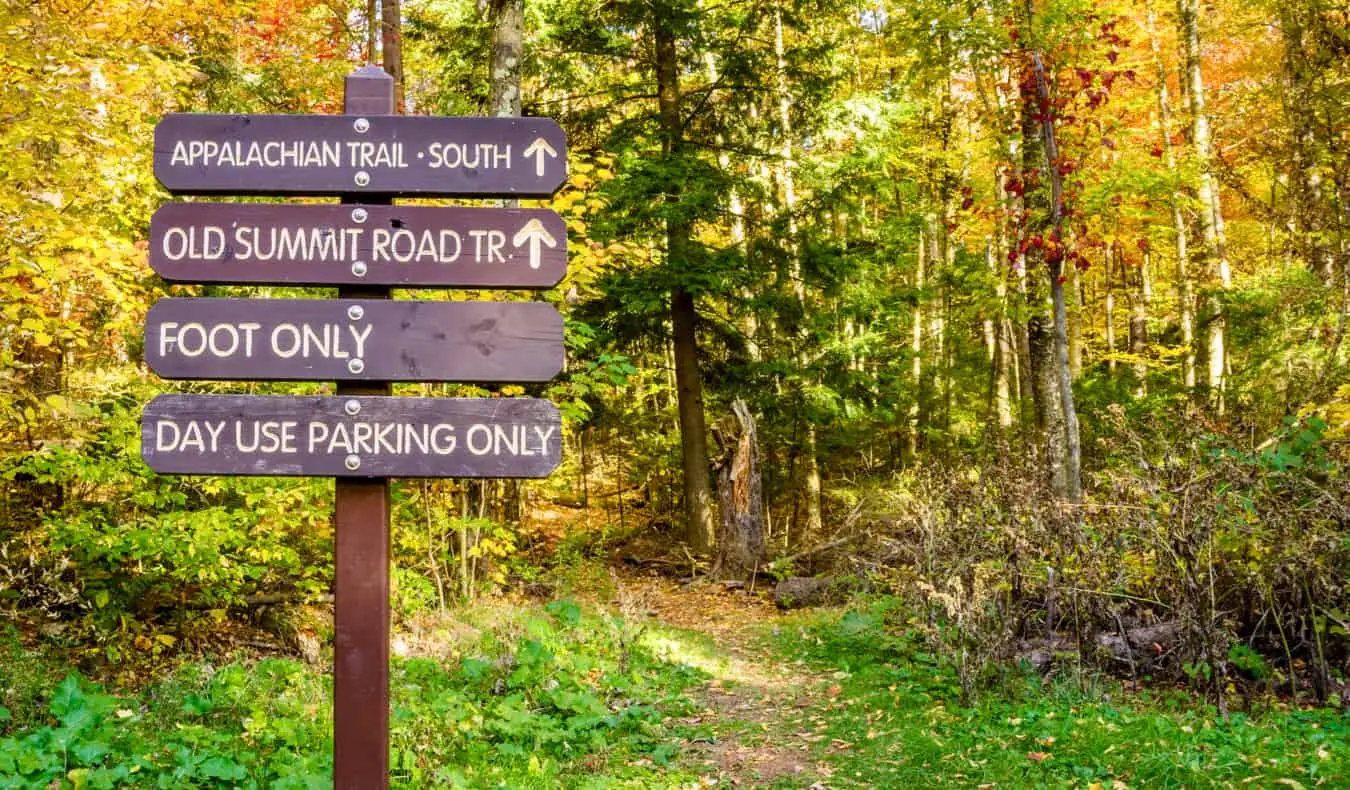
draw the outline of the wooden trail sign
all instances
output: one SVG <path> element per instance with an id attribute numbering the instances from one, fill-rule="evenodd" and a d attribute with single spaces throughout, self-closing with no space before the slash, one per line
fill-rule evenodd
<path id="1" fill-rule="evenodd" d="M 164 298 L 151 307 L 145 325 L 145 361 L 154 372 L 167 379 L 512 382 L 547 381 L 561 371 L 563 360 L 562 318 L 552 305 L 540 302 L 434 302 L 363 299 L 308 300 L 299 299 Z"/>
<path id="2" fill-rule="evenodd" d="M 173 282 L 308 285 L 387 285 L 405 287 L 549 288 L 557 284 L 565 272 L 567 261 L 566 226 L 558 213 L 544 209 L 360 205 L 319 205 L 208 203 L 169 203 L 156 210 L 151 222 L 149 259 L 152 268 L 165 279 Z"/>
<path id="3" fill-rule="evenodd" d="M 439 117 L 378 115 L 270 115 L 177 113 L 166 115 L 155 129 L 154 172 L 163 187 L 176 194 L 223 195 L 340 195 L 347 194 L 534 197 L 550 197 L 566 180 L 566 138 L 560 126 L 552 119 L 511 117 Z"/>
<path id="4" fill-rule="evenodd" d="M 566 262 L 566 228 L 556 213 L 542 210 L 391 206 L 402 195 L 548 197 L 566 181 L 565 135 L 554 120 L 535 118 L 447 118 L 394 116 L 393 79 L 377 66 L 366 66 L 345 77 L 344 116 L 168 115 L 155 129 L 154 169 L 162 185 L 176 194 L 339 196 L 343 205 L 171 204 L 152 219 L 151 264 L 171 282 L 338 285 L 338 300 L 162 299 L 151 308 L 145 325 L 145 358 L 152 370 L 166 378 L 249 380 L 335 380 L 336 396 L 163 395 L 148 404 L 142 415 L 142 454 L 148 466 L 167 474 L 297 475 L 334 476 L 334 787 L 338 790 L 377 790 L 389 786 L 389 649 L 390 477 L 544 477 L 560 463 L 561 419 L 553 404 L 535 399 L 391 398 L 391 381 L 543 382 L 562 370 L 562 321 L 556 309 L 542 302 L 392 302 L 392 286 L 547 288 L 560 281 Z"/>
<path id="5" fill-rule="evenodd" d="M 179 394 L 157 396 L 142 413 L 142 457 L 154 471 L 169 474 L 272 475 L 356 477 L 421 477 L 538 478 L 546 476 L 561 462 L 561 420 L 557 408 L 547 400 L 528 398 L 432 398 L 365 396 L 313 397 Z"/>

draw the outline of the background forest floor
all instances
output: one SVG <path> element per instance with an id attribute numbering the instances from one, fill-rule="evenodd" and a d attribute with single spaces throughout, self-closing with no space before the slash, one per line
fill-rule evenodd
<path id="1" fill-rule="evenodd" d="M 1108 678 L 1065 669 L 1048 677 L 1011 672 L 967 706 L 951 663 L 927 648 L 920 624 L 889 598 L 858 601 L 850 608 L 786 614 L 776 611 L 763 591 L 724 590 L 720 585 L 690 584 L 593 560 L 572 566 L 562 587 L 578 601 L 496 597 L 403 625 L 395 643 L 392 739 L 396 787 L 832 787 L 1003 786 L 1127 787 L 1340 786 L 1350 777 L 1350 719 L 1338 708 L 1295 708 L 1275 699 L 1256 700 L 1224 722 L 1209 705 L 1180 689 L 1158 688 L 1128 693 Z M 331 690 L 324 665 L 241 652 L 222 660 L 197 659 L 112 693 L 66 672 L 58 652 L 11 631 L 0 644 L 0 787 L 331 787 Z"/>

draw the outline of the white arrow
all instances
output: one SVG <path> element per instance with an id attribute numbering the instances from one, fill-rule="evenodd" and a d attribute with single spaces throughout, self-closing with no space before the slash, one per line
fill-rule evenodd
<path id="1" fill-rule="evenodd" d="M 543 138 L 536 138 L 524 151 L 523 156 L 527 158 L 534 156 L 536 157 L 536 176 L 543 177 L 545 173 L 545 155 L 555 159 L 558 155 L 557 151 Z"/>
<path id="2" fill-rule="evenodd" d="M 520 248 L 524 243 L 529 242 L 530 267 L 537 270 L 540 266 L 541 242 L 551 248 L 557 247 L 557 241 L 544 227 L 539 219 L 532 219 L 513 236 L 513 245 Z"/>

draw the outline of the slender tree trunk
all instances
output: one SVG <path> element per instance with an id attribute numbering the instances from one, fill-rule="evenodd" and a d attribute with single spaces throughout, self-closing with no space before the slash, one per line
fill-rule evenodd
<path id="1" fill-rule="evenodd" d="M 786 78 L 787 70 L 781 8 L 775 5 L 775 50 L 779 132 L 781 136 L 781 161 L 779 181 L 782 187 L 782 204 L 787 214 L 791 262 L 790 273 L 794 295 L 800 308 L 799 313 L 805 317 L 809 313 L 797 239 L 797 223 L 795 214 L 797 205 L 793 168 L 795 154 L 792 143 L 792 125 L 791 121 L 792 101 Z M 810 538 L 820 535 L 822 530 L 821 489 L 816 426 L 806 413 L 803 455 L 803 484 L 800 492 L 803 502 L 804 522 L 795 531 L 799 538 Z M 807 363 L 805 341 L 799 344 L 798 365 L 804 369 Z"/>
<path id="2" fill-rule="evenodd" d="M 1190 268 L 1187 228 L 1182 209 L 1185 197 L 1175 181 L 1169 198 L 1177 262 L 1177 294 L 1183 357 L 1183 385 L 1193 391 L 1197 384 L 1197 365 L 1195 339 L 1195 300 Z M 1150 0 L 1147 10 L 1146 23 L 1154 60 L 1159 118 L 1159 145 L 1168 174 L 1178 173 L 1176 154 L 1171 142 L 1172 116 L 1166 66 L 1162 58 L 1160 41 L 1156 27 L 1156 17 Z"/>
<path id="3" fill-rule="evenodd" d="M 1114 244 L 1107 244 L 1104 253 L 1104 295 L 1105 342 L 1108 361 L 1108 369 L 1111 374 L 1115 374 L 1116 364 L 1114 357 L 1116 348 L 1115 325 L 1115 292 L 1113 286 L 1113 271 L 1116 261 Z"/>
<path id="4" fill-rule="evenodd" d="M 1323 173 L 1330 168 L 1322 168 L 1317 129 L 1320 123 L 1312 98 L 1316 89 L 1305 49 L 1305 19 L 1316 19 L 1316 12 L 1299 3 L 1287 3 L 1280 6 L 1280 25 L 1284 46 L 1283 71 L 1285 115 L 1290 128 L 1291 167 L 1292 173 L 1289 182 L 1294 244 L 1307 267 L 1330 288 L 1336 283 L 1336 257 L 1331 240 L 1328 205 Z"/>
<path id="5" fill-rule="evenodd" d="M 1048 275 L 1052 310 L 1052 327 L 1041 327 L 1041 334 L 1048 332 L 1053 353 L 1050 374 L 1044 372 L 1044 361 L 1038 375 L 1038 395 L 1047 411 L 1046 428 L 1047 452 L 1053 473 L 1056 455 L 1062 460 L 1062 468 L 1052 478 L 1056 494 L 1073 503 L 1081 502 L 1081 457 L 1078 422 L 1073 398 L 1069 356 L 1067 309 L 1064 288 L 1062 245 L 1064 241 L 1062 179 L 1053 164 L 1058 158 L 1053 115 L 1046 79 L 1039 52 L 1031 51 L 1030 74 L 1024 80 L 1023 136 L 1025 169 L 1028 173 L 1039 167 L 1050 187 L 1048 196 L 1044 187 L 1028 191 L 1028 203 L 1034 194 L 1038 202 L 1049 202 L 1036 212 L 1028 205 L 1028 213 L 1049 217 L 1042 228 L 1056 242 L 1054 254 L 1047 254 L 1042 246 L 1034 248 Z M 1053 376 L 1058 389 L 1052 393 L 1050 381 Z M 1029 266 L 1033 259 L 1028 255 Z"/>
<path id="6" fill-rule="evenodd" d="M 697 312 L 693 295 L 679 285 L 672 288 L 670 303 L 675 373 L 684 478 L 686 538 L 693 550 L 703 553 L 711 549 L 713 534 L 712 503 L 701 373 L 696 331 Z M 681 97 L 678 79 L 679 65 L 676 37 L 664 7 L 658 3 L 653 24 L 659 114 L 666 156 L 679 155 L 683 146 L 683 122 L 681 116 Z M 690 258 L 693 229 L 686 221 L 671 218 L 667 223 L 667 266 L 677 269 L 685 265 Z"/>
<path id="7" fill-rule="evenodd" d="M 1084 329 L 1084 311 L 1085 291 L 1082 274 L 1074 269 L 1063 273 L 1066 282 L 1070 284 L 1071 301 L 1073 308 L 1068 314 L 1068 321 L 1066 329 L 1070 378 L 1075 381 L 1082 376 L 1083 365 Z"/>
<path id="8" fill-rule="evenodd" d="M 394 87 L 395 113 L 402 114 L 405 110 L 404 70 L 401 44 L 402 36 L 400 0 L 381 0 L 383 69 L 394 79 Z"/>
<path id="9" fill-rule="evenodd" d="M 378 61 L 378 49 L 381 27 L 379 17 L 378 0 L 366 0 L 366 19 L 367 23 L 366 36 L 366 63 L 372 65 Z"/>
<path id="10" fill-rule="evenodd" d="M 523 101 L 521 68 L 524 36 L 524 0 L 494 0 L 490 8 L 492 32 L 491 61 L 489 67 L 489 112 L 495 117 L 516 117 L 521 115 Z M 503 480 L 502 525 L 520 524 L 523 504 L 522 480 Z M 519 206 L 519 200 L 505 199 L 500 201 L 502 208 L 515 208 Z M 514 511 L 509 516 L 507 509 Z"/>
<path id="11" fill-rule="evenodd" d="M 926 260 L 926 234 L 921 233 L 919 237 L 914 282 L 915 301 L 912 308 L 910 349 L 911 353 L 911 370 L 914 399 L 910 409 L 906 449 L 906 464 L 917 463 L 924 420 L 923 363 L 923 297 L 921 293 L 925 286 Z"/>
<path id="12" fill-rule="evenodd" d="M 744 208 L 740 190 L 734 185 L 729 187 L 727 196 L 729 233 L 732 245 L 744 254 L 746 238 Z M 741 295 L 745 307 L 741 317 L 741 330 L 744 334 L 748 356 L 754 361 L 760 361 L 762 357 L 757 335 L 759 323 L 755 310 L 751 305 L 754 294 L 750 288 L 742 288 Z M 718 149 L 718 166 L 725 173 L 732 173 L 732 163 L 730 155 L 725 149 L 725 138 L 719 131 L 715 139 Z M 715 56 L 711 51 L 703 55 L 710 85 L 716 84 L 718 80 L 718 71 Z"/>
<path id="13" fill-rule="evenodd" d="M 1006 244 L 1000 244 L 1000 254 L 995 253 L 991 243 L 987 258 L 987 265 L 994 280 L 996 297 L 998 305 L 996 318 L 993 322 L 993 347 L 990 361 L 993 367 L 995 411 L 999 428 L 1005 432 L 1013 426 L 1012 391 L 1010 384 L 1010 370 L 1012 366 L 1011 328 L 1007 315 L 1007 304 L 1008 292 L 1005 272 L 998 262 L 1006 259 Z"/>
<path id="14" fill-rule="evenodd" d="M 520 116 L 522 108 L 521 76 L 524 23 L 524 9 L 523 0 L 493 0 L 491 8 L 492 42 L 490 80 L 489 113 L 499 117 Z"/>
<path id="15" fill-rule="evenodd" d="M 1204 242 L 1203 257 L 1208 285 L 1206 298 L 1208 349 L 1207 381 L 1215 411 L 1222 414 L 1225 408 L 1224 393 L 1226 386 L 1226 321 L 1223 292 L 1231 288 L 1231 274 L 1226 254 L 1223 217 L 1216 178 L 1213 173 L 1213 145 L 1206 105 L 1200 54 L 1199 31 L 1200 0 L 1178 0 L 1178 15 L 1184 62 L 1183 74 L 1190 111 L 1191 141 L 1199 167 L 1196 183 L 1200 222 Z"/>
<path id="16" fill-rule="evenodd" d="M 1144 252 L 1144 262 L 1139 268 L 1137 278 L 1137 287 L 1128 287 L 1128 295 L 1130 311 L 1129 322 L 1129 350 L 1133 357 L 1134 393 L 1138 398 L 1147 394 L 1147 366 L 1145 359 L 1148 349 L 1149 338 L 1148 321 L 1151 289 L 1149 285 L 1148 264 L 1150 253 Z M 1127 275 L 1124 281 L 1130 280 Z"/>

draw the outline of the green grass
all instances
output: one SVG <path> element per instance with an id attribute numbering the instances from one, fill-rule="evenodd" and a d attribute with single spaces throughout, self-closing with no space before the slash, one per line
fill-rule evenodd
<path id="1" fill-rule="evenodd" d="M 483 787 L 538 788 L 672 786 L 698 778 L 674 765 L 681 726 L 673 720 L 689 711 L 682 692 L 707 676 L 693 667 L 663 658 L 630 625 L 615 617 L 583 613 L 576 605 L 563 601 L 488 628 L 450 660 L 394 659 L 391 674 L 391 775 L 395 788 Z M 293 660 L 238 661 L 219 667 L 198 661 L 132 695 L 112 695 L 73 674 L 48 686 L 54 667 L 20 648 L 12 637 L 1 648 L 0 788 L 58 787 L 77 788 L 152 787 L 331 788 L 331 685 L 328 676 Z"/>
<path id="2" fill-rule="evenodd" d="M 726 649 L 705 635 L 588 612 L 567 601 L 536 609 L 465 610 L 442 659 L 395 659 L 392 666 L 391 758 L 393 786 L 403 788 L 668 788 L 693 786 L 710 773 L 687 748 L 695 741 L 798 750 L 811 764 L 829 766 L 828 788 L 976 787 L 1305 787 L 1350 785 L 1347 762 L 1350 721 L 1339 709 L 1287 709 L 1271 703 L 1260 715 L 1235 714 L 1225 722 L 1210 708 L 1178 689 L 1126 695 L 1106 680 L 1045 682 L 1038 676 L 1017 675 L 963 707 L 956 673 L 908 626 L 894 603 L 845 613 L 779 619 L 763 659 L 789 669 L 800 661 L 813 675 L 783 689 L 801 701 L 744 721 L 706 716 L 686 696 L 693 686 L 717 676 L 725 689 L 738 687 Z M 0 638 L 0 788 L 234 787 L 245 788 L 331 788 L 331 680 L 316 668 L 285 659 L 189 663 L 133 692 L 109 693 L 20 646 L 12 635 Z M 819 676 L 839 687 L 805 693 Z M 790 776 L 772 786 L 801 788 L 804 776 Z M 766 691 L 746 688 L 746 699 Z"/>
<path id="3" fill-rule="evenodd" d="M 831 786 L 907 788 L 940 786 L 1185 788 L 1250 786 L 1347 786 L 1350 782 L 1347 748 L 1350 737 L 1350 717 L 1338 709 L 1271 709 L 1259 715 L 1234 714 L 1225 722 L 1208 706 L 1185 693 L 1127 695 L 1098 679 L 1085 687 L 1076 681 L 1045 684 L 1039 676 L 1014 678 L 1002 691 L 987 691 L 974 706 L 960 706 L 957 676 L 912 633 L 896 635 L 887 630 L 896 613 L 883 605 L 873 610 L 799 620 L 795 628 L 782 628 L 772 647 L 783 657 L 799 658 L 817 670 L 832 671 L 840 687 L 824 717 L 800 722 L 823 735 L 813 748 L 835 768 Z"/>

